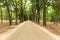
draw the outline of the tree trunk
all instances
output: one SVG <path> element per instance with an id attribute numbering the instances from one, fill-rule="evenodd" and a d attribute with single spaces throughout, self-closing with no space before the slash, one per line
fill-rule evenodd
<path id="1" fill-rule="evenodd" d="M 46 26 L 46 0 L 43 0 L 43 25 Z"/>
<path id="2" fill-rule="evenodd" d="M 36 4 L 37 12 L 37 22 L 39 25 L 40 21 L 40 11 L 39 0 L 36 0 Z"/>
<path id="3" fill-rule="evenodd" d="M 20 15 L 21 19 L 20 22 L 23 22 L 24 20 L 23 8 L 23 6 L 22 8 L 23 4 L 22 0 L 21 1 L 21 17 Z"/>
<path id="4" fill-rule="evenodd" d="M 35 16 L 34 13 L 35 15 L 33 8 L 32 9 L 32 21 L 35 22 Z"/>
<path id="5" fill-rule="evenodd" d="M 7 12 L 8 13 L 9 25 L 12 25 L 11 17 L 9 7 L 7 0 L 5 0 L 6 4 Z"/>
<path id="6" fill-rule="evenodd" d="M 3 23 L 3 17 L 2 12 L 2 8 L 0 8 L 1 10 L 1 14 L 0 12 L 1 16 L 1 23 Z"/>
<path id="7" fill-rule="evenodd" d="M 18 23 L 18 10 L 16 0 L 15 1 L 16 5 L 15 9 L 16 15 L 16 26 Z"/>

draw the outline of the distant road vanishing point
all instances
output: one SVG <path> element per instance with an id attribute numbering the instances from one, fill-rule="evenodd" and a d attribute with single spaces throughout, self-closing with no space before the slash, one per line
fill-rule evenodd
<path id="1" fill-rule="evenodd" d="M 43 28 L 36 24 L 30 21 L 26 21 L 24 22 L 16 27 L 16 28 L 9 33 L 3 37 L 1 38 L 3 39 L 0 38 L 2 40 L 60 40 L 60 38 L 57 36 L 49 32 L 47 29 Z"/>

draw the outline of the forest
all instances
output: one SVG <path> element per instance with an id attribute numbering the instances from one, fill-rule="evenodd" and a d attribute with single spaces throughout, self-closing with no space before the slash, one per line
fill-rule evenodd
<path id="1" fill-rule="evenodd" d="M 54 22 L 54 24 L 56 24 L 60 23 L 60 10 L 59 12 L 60 8 L 60 0 L 0 0 L 0 23 L 3 23 L 8 22 L 10 26 L 11 24 L 12 26 L 13 21 L 15 24 L 16 25 L 25 21 L 28 20 L 32 21 L 38 24 L 40 24 L 41 21 L 43 21 L 43 25 L 46 26 L 46 22 Z"/>
<path id="2" fill-rule="evenodd" d="M 15 25 L 15 26 L 19 24 L 24 22 L 25 21 L 29 20 L 41 26 L 46 28 L 50 31 L 55 34 L 59 34 L 60 36 L 60 0 L 0 0 L 0 31 L 2 29 L 6 30 L 5 29 L 9 28 L 10 29 L 9 25 L 10 26 Z"/>

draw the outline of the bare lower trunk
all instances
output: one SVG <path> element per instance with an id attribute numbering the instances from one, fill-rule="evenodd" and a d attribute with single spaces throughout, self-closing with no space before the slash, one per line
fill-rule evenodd
<path id="1" fill-rule="evenodd" d="M 5 0 L 6 4 L 7 12 L 8 13 L 9 25 L 12 25 L 11 17 L 9 7 L 7 0 Z"/>
<path id="2" fill-rule="evenodd" d="M 20 22 L 23 22 L 24 20 L 23 8 L 23 6 L 22 8 L 23 4 L 22 0 L 21 1 L 21 14 L 20 18 L 21 16 L 20 20 L 21 18 Z"/>
<path id="3" fill-rule="evenodd" d="M 16 14 L 16 26 L 18 23 L 18 10 L 16 0 L 15 0 L 16 6 L 15 10 Z"/>
<path id="4" fill-rule="evenodd" d="M 3 23 L 3 19 L 2 8 L 1 11 L 1 23 Z"/>
<path id="5" fill-rule="evenodd" d="M 39 25 L 40 21 L 40 11 L 39 0 L 36 1 L 36 2 L 37 14 L 37 22 Z"/>
<path id="6" fill-rule="evenodd" d="M 46 0 L 43 0 L 43 25 L 46 26 Z"/>

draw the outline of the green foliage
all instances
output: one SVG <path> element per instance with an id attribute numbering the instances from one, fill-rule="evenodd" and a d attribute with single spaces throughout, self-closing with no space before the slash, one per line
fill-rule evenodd
<path id="1" fill-rule="evenodd" d="M 17 13 L 18 17 L 20 18 L 17 18 L 18 20 L 22 18 L 20 17 L 19 16 L 21 16 L 21 6 L 23 11 L 24 20 L 30 19 L 31 20 L 34 18 L 35 21 L 36 13 L 37 13 L 36 9 L 36 5 L 37 3 L 38 5 L 37 0 L 22 0 L 22 7 L 21 4 L 21 0 L 7 0 L 7 3 L 6 1 L 5 3 L 6 0 L 0 0 L 0 8 L 2 8 L 2 10 L 1 9 L 0 12 L 2 11 L 3 16 L 3 19 L 8 19 L 8 16 L 6 6 L 8 5 L 10 13 L 11 14 L 13 15 L 11 16 L 13 21 L 14 20 L 16 19 L 16 10 L 18 14 Z M 59 5 L 57 5 L 55 0 L 47 0 L 46 3 L 46 9 L 47 7 L 46 13 L 46 17 L 47 21 L 59 21 L 60 23 L 60 11 L 58 10 L 60 10 L 58 6 Z M 41 21 L 43 19 L 42 15 L 43 17 L 43 9 L 42 11 L 43 7 L 43 0 L 39 0 L 39 5 L 40 9 L 39 7 L 40 11 L 40 17 Z M 1 16 L 0 18 L 1 20 Z M 33 18 L 32 19 L 32 17 L 33 17 Z"/>

